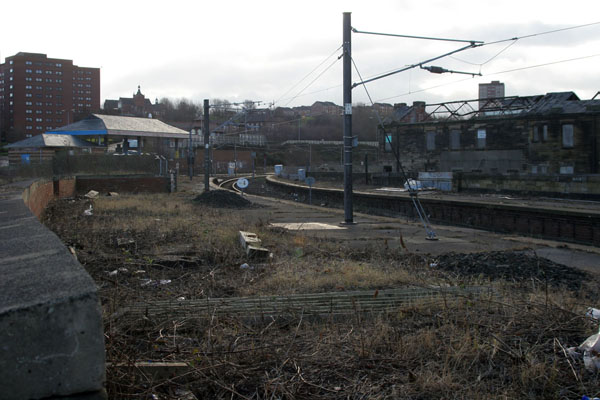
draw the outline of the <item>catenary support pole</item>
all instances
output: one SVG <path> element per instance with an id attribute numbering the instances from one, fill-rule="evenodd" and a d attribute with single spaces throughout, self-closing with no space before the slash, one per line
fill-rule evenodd
<path id="1" fill-rule="evenodd" d="M 191 128 L 189 132 L 188 151 L 188 174 L 191 182 L 193 179 L 194 160 L 193 149 L 192 130 Z"/>
<path id="2" fill-rule="evenodd" d="M 369 184 L 369 180 L 368 163 L 368 155 L 369 154 L 365 153 L 364 160 L 365 179 L 365 184 L 367 185 Z"/>
<path id="3" fill-rule="evenodd" d="M 209 100 L 204 98 L 204 108 L 203 131 L 204 135 L 205 159 L 204 167 L 205 171 L 205 191 L 209 191 L 210 183 L 209 184 L 210 176 L 210 170 L 211 166 L 210 157 L 210 146 L 209 137 L 210 139 L 209 130 Z"/>
<path id="4" fill-rule="evenodd" d="M 343 159 L 344 165 L 344 204 L 345 224 L 353 224 L 352 186 L 352 109 L 351 54 L 351 13 L 345 11 L 343 14 L 343 100 L 344 112 L 343 116 L 344 120 L 343 129 L 343 147 L 344 155 Z"/>

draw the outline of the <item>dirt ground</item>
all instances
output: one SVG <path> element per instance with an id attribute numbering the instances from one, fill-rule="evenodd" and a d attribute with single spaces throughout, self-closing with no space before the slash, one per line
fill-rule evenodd
<path id="1" fill-rule="evenodd" d="M 288 231 L 270 223 L 287 217 L 280 209 L 266 203 L 241 201 L 238 195 L 222 192 L 202 195 L 196 187 L 184 187 L 182 192 L 171 195 L 129 195 L 66 199 L 50 204 L 43 221 L 61 237 L 98 284 L 103 309 L 107 355 L 107 389 L 111 398 L 185 399 L 202 398 L 370 398 L 569 399 L 600 395 L 597 373 L 586 370 L 582 361 L 570 357 L 565 348 L 577 346 L 598 329 L 598 322 L 585 316 L 586 307 L 598 304 L 597 279 L 584 271 L 545 260 L 515 248 L 493 251 L 444 252 L 435 254 L 414 251 L 417 245 L 396 235 L 395 247 L 388 238 L 375 236 L 365 246 L 353 246 L 332 234 L 315 235 L 303 230 Z M 472 287 L 485 287 L 492 295 L 484 299 L 464 298 L 448 303 L 417 302 L 401 308 L 309 318 L 302 310 L 283 316 L 211 314 L 180 317 L 125 316 L 127 307 L 141 304 L 174 307 L 184 302 L 244 296 L 268 296 L 366 290 L 374 292 L 390 288 Z M 254 231 L 272 254 L 263 260 L 249 259 L 239 244 L 238 230 Z M 158 374 L 141 368 L 139 362 L 170 363 Z"/>

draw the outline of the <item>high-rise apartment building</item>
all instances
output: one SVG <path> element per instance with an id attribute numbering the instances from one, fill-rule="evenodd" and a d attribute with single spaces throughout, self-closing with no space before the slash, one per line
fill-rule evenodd
<path id="1" fill-rule="evenodd" d="M 487 102 L 486 99 L 500 98 L 505 97 L 505 85 L 499 81 L 493 81 L 490 83 L 479 84 L 479 108 L 484 107 Z"/>
<path id="2" fill-rule="evenodd" d="M 49 130 L 74 122 L 76 117 L 98 111 L 100 107 L 100 68 L 77 67 L 72 60 L 47 58 L 46 54 L 20 52 L 13 56 L 5 58 L 5 62 L 0 65 L 0 133 L 3 140 L 14 142 L 43 133 Z"/>

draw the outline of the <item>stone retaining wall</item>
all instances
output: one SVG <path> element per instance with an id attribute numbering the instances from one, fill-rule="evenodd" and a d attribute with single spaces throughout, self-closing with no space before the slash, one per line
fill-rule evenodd
<path id="1" fill-rule="evenodd" d="M 0 292 L 0 398 L 9 400 L 50 398 L 105 399 L 106 393 L 103 388 L 105 377 L 105 355 L 101 308 L 95 283 L 55 234 L 37 221 L 47 204 L 54 198 L 70 197 L 89 188 L 100 191 L 141 192 L 167 192 L 167 179 L 160 177 L 97 177 L 93 178 L 67 178 L 53 181 L 45 180 L 14 183 L 0 188 Z"/>

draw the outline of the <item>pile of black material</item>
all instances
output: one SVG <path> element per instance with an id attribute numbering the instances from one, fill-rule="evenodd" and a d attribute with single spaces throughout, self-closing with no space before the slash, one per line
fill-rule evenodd
<path id="1" fill-rule="evenodd" d="M 212 190 L 207 192 L 206 191 L 199 195 L 194 200 L 194 202 L 205 205 L 221 208 L 234 208 L 236 209 L 252 207 L 252 203 L 248 200 L 240 195 L 230 191 L 224 190 Z"/>
<path id="2" fill-rule="evenodd" d="M 519 282 L 533 279 L 554 286 L 564 286 L 571 290 L 578 290 L 581 286 L 582 281 L 588 278 L 588 274 L 583 271 L 551 261 L 541 257 L 537 257 L 520 252 L 508 252 L 499 251 L 467 254 L 461 253 L 447 253 L 440 256 L 432 263 L 432 267 L 465 276 L 481 276 L 493 279 L 502 279 Z"/>

